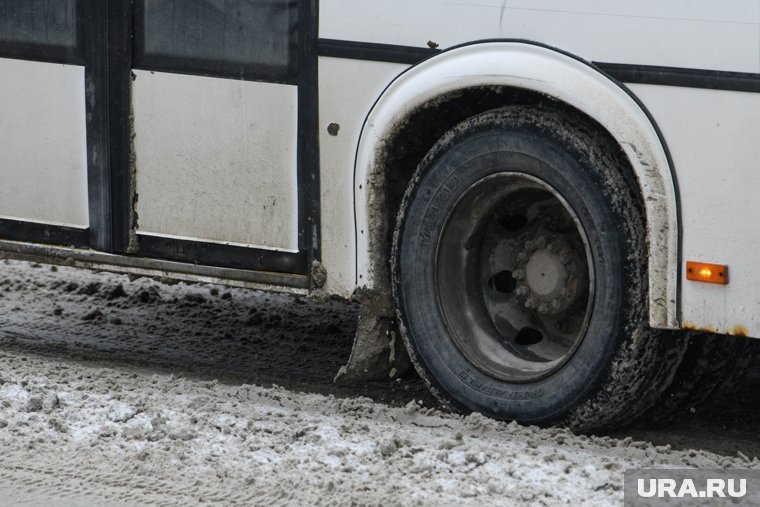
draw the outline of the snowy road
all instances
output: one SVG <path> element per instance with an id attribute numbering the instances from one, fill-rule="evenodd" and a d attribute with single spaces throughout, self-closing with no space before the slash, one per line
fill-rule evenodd
<path id="1" fill-rule="evenodd" d="M 349 389 L 332 386 L 331 377 L 347 356 L 358 309 L 338 301 L 317 304 L 299 298 L 205 285 L 162 285 L 146 279 L 130 283 L 122 276 L 8 262 L 0 264 L 0 504 L 13 505 L 313 505 L 513 505 L 598 504 L 622 503 L 622 473 L 628 467 L 760 468 L 757 375 L 743 392 L 724 396 L 692 419 L 669 429 L 636 427 L 611 436 L 577 436 L 561 429 L 542 429 L 441 412 L 416 378 Z"/>

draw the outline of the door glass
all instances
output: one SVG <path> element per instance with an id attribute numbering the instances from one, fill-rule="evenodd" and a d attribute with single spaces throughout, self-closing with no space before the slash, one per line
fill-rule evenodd
<path id="1" fill-rule="evenodd" d="M 77 45 L 77 35 L 76 0 L 0 0 L 0 40 L 5 42 L 73 48 Z"/>
<path id="2" fill-rule="evenodd" d="M 237 66 L 253 72 L 260 68 L 264 76 L 278 70 L 284 74 L 292 75 L 296 73 L 297 17 L 297 0 L 143 0 L 142 20 L 138 25 L 138 47 L 146 57 L 153 59 L 162 57 L 168 61 L 182 61 L 199 64 L 204 62 L 208 68 Z"/>

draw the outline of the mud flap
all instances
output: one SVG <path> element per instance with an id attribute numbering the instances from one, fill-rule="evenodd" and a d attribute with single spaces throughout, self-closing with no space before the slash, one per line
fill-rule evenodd
<path id="1" fill-rule="evenodd" d="M 389 380 L 402 376 L 409 368 L 411 364 L 395 325 L 392 305 L 383 301 L 384 297 L 362 293 L 356 297 L 362 304 L 356 333 L 351 354 L 347 364 L 341 367 L 335 378 L 335 383 L 343 385 L 353 385 L 371 381 Z"/>

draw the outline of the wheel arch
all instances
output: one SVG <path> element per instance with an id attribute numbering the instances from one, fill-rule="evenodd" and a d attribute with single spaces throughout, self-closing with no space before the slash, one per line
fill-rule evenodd
<path id="1" fill-rule="evenodd" d="M 624 153 L 637 180 L 645 211 L 648 250 L 649 324 L 658 328 L 679 328 L 678 311 L 679 222 L 676 184 L 666 146 L 646 109 L 627 88 L 593 65 L 577 57 L 550 47 L 526 41 L 484 41 L 447 50 L 409 69 L 394 80 L 377 100 L 365 120 L 356 153 L 354 180 L 354 200 L 356 224 L 356 285 L 368 292 L 390 294 L 388 264 L 390 229 L 387 174 L 393 163 L 394 142 L 419 110 L 433 111 L 448 98 L 465 96 L 469 93 L 479 97 L 474 91 L 490 90 L 490 95 L 474 113 L 482 112 L 494 105 L 507 105 L 515 101 L 529 101 L 544 97 L 588 116 L 603 128 Z M 464 102 L 451 101 L 455 106 Z"/>

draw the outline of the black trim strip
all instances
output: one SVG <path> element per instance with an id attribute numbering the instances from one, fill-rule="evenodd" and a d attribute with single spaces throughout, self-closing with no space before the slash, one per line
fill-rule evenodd
<path id="1" fill-rule="evenodd" d="M 130 91 L 132 44 L 132 2 L 120 0 L 108 0 L 108 90 L 108 120 L 110 179 L 110 189 L 104 189 L 110 193 L 110 208 L 105 219 L 110 221 L 112 252 L 126 253 L 128 249 L 133 215 L 131 164 L 131 96 Z"/>
<path id="2" fill-rule="evenodd" d="M 440 52 L 440 50 L 427 48 L 386 44 L 360 42 L 322 38 L 317 41 L 317 52 L 319 56 L 361 60 L 414 65 Z"/>
<path id="3" fill-rule="evenodd" d="M 164 278 L 169 272 L 171 278 L 179 280 L 198 281 L 199 276 L 204 279 L 213 278 L 223 283 L 236 286 L 259 288 L 263 285 L 288 287 L 302 289 L 308 289 L 308 277 L 301 275 L 295 275 L 258 271 L 230 269 L 139 257 L 109 254 L 85 249 L 75 249 L 29 243 L 0 240 L 0 258 L 11 258 L 28 261 L 62 265 L 123 273 L 127 272 L 137 275 Z"/>
<path id="4" fill-rule="evenodd" d="M 595 66 L 621 82 L 632 84 L 643 84 L 760 93 L 760 74 L 700 69 L 600 62 L 591 62 Z M 441 50 L 424 48 L 329 39 L 319 39 L 317 49 L 319 56 L 407 64 L 414 65 L 442 52 Z M 534 42 L 518 40 L 501 40 L 501 42 L 520 42 L 543 46 Z M 484 40 L 463 44 L 468 45 L 489 42 L 498 42 L 494 40 Z"/>
<path id="5" fill-rule="evenodd" d="M 314 261 L 321 261 L 321 203 L 319 164 L 319 104 L 318 81 L 318 59 L 316 50 L 318 25 L 318 0 L 305 0 L 300 3 L 299 9 L 299 57 L 298 124 L 299 134 L 297 151 L 298 168 L 299 249 L 307 251 L 309 267 Z"/>
<path id="6" fill-rule="evenodd" d="M 84 248 L 88 246 L 90 238 L 89 230 L 70 227 L 53 225 L 9 219 L 0 219 L 0 237 L 8 240 L 30 242 L 42 244 L 62 246 L 78 248 Z"/>
<path id="7" fill-rule="evenodd" d="M 108 91 L 109 87 L 108 68 L 108 7 L 110 2 L 102 0 L 84 0 L 86 14 L 84 18 L 85 58 L 86 137 L 87 145 L 89 223 L 91 234 L 92 247 L 99 250 L 111 251 L 112 247 L 110 150 L 109 121 L 108 107 L 109 103 Z"/>
<path id="8" fill-rule="evenodd" d="M 89 221 L 93 249 L 109 252 L 127 252 L 132 221 L 130 97 L 131 33 L 131 3 L 120 0 L 86 0 L 87 12 L 85 30 L 86 52 L 85 78 Z"/>
<path id="9" fill-rule="evenodd" d="M 296 253 L 243 247 L 164 237 L 150 235 L 138 234 L 140 249 L 140 256 L 164 259 L 202 265 L 228 268 L 298 274 L 307 274 L 307 256 L 305 251 Z"/>
<path id="10" fill-rule="evenodd" d="M 597 66 L 618 80 L 630 84 L 642 84 L 722 90 L 760 93 L 760 74 L 684 68 L 612 63 L 594 62 Z"/>

